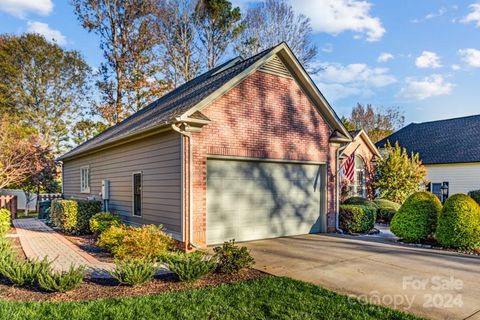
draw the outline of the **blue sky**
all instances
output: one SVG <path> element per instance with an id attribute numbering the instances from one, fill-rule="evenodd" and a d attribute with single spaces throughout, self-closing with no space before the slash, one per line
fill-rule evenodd
<path id="1" fill-rule="evenodd" d="M 311 20 L 314 31 L 313 38 L 319 49 L 315 64 L 322 67 L 323 71 L 312 77 L 339 115 L 349 114 L 352 107 L 358 102 L 381 107 L 397 106 L 404 110 L 407 122 L 420 122 L 480 113 L 480 0 L 457 1 L 435 0 L 385 0 L 381 1 L 337 0 L 287 0 L 297 12 L 307 15 Z M 0 32 L 18 34 L 28 31 L 35 31 L 54 39 L 65 48 L 79 50 L 93 68 L 97 67 L 102 59 L 98 38 L 84 30 L 77 21 L 69 1 L 49 0 L 0 0 Z M 249 0 L 233 0 L 234 4 L 244 9 L 256 2 Z"/>

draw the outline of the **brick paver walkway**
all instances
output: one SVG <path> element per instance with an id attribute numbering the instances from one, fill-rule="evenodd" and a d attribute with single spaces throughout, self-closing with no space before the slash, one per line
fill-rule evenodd
<path id="1" fill-rule="evenodd" d="M 23 249 L 28 259 L 42 259 L 47 256 L 49 261 L 53 260 L 52 267 L 58 270 L 65 271 L 69 269 L 70 265 L 83 266 L 87 267 L 87 274 L 91 277 L 109 277 L 107 270 L 113 268 L 113 264 L 101 262 L 69 241 L 61 235 L 55 232 L 42 221 L 35 219 L 16 219 L 12 222 L 16 229 Z"/>

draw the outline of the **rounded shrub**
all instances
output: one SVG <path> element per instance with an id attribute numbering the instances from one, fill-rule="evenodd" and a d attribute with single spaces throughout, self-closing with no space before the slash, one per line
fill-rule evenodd
<path id="1" fill-rule="evenodd" d="M 94 233 L 100 234 L 111 226 L 113 225 L 118 227 L 121 223 L 121 219 L 117 216 L 109 212 L 100 212 L 90 217 L 89 222 L 90 231 Z"/>
<path id="2" fill-rule="evenodd" d="M 429 192 L 416 192 L 407 198 L 396 214 L 394 216 L 391 222 L 391 231 L 400 238 L 408 242 L 420 242 L 427 239 L 435 230 L 439 213 L 442 209 L 442 205 L 437 197 L 433 194 Z"/>
<path id="3" fill-rule="evenodd" d="M 348 205 L 359 205 L 376 207 L 376 204 L 373 202 L 365 198 L 361 197 L 350 197 L 343 202 L 343 204 Z"/>
<path id="4" fill-rule="evenodd" d="M 400 209 L 401 205 L 395 202 L 385 199 L 377 199 L 373 201 L 376 204 L 377 208 L 377 221 L 386 223 L 390 223 L 393 217 L 398 211 Z"/>
<path id="5" fill-rule="evenodd" d="M 9 210 L 5 209 L 0 209 L 0 235 L 6 234 L 10 228 L 11 224 L 11 214 Z"/>
<path id="6" fill-rule="evenodd" d="M 376 218 L 376 208 L 372 206 L 360 205 L 344 205 L 346 204 L 340 206 L 339 215 L 339 225 L 341 229 L 345 232 L 350 233 L 365 233 L 369 231 L 374 227 L 374 223 Z"/>
<path id="7" fill-rule="evenodd" d="M 456 194 L 447 199 L 438 219 L 438 224 L 436 232 L 437 241 L 444 246 L 469 250 L 478 249 L 480 248 L 480 207 L 474 199 L 464 194 Z"/>

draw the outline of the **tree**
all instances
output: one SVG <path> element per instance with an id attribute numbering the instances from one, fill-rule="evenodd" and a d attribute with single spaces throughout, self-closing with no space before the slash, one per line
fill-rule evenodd
<path id="1" fill-rule="evenodd" d="M 101 102 L 95 106 L 95 111 L 111 125 L 120 122 L 134 112 L 138 111 L 163 94 L 167 90 L 166 83 L 159 78 L 159 65 L 153 49 L 156 45 L 153 24 L 152 14 L 156 8 L 155 0 L 145 0 L 141 1 L 131 0 L 120 1 L 116 0 L 73 0 L 76 16 L 87 31 L 96 33 L 100 38 L 101 42 L 100 46 L 106 61 L 102 63 L 98 73 L 99 79 L 96 84 L 101 93 Z"/>
<path id="2" fill-rule="evenodd" d="M 356 129 L 355 125 L 348 119 L 344 116 L 342 116 L 341 119 L 341 121 L 347 130 L 351 132 L 351 131 L 355 131 Z"/>
<path id="3" fill-rule="evenodd" d="M 74 126 L 72 132 L 72 140 L 75 145 L 79 145 L 88 140 L 99 134 L 109 127 L 104 123 L 99 121 L 95 121 L 91 119 L 84 119 L 77 122 Z"/>
<path id="4" fill-rule="evenodd" d="M 197 76 L 200 70 L 199 52 L 195 43 L 197 39 L 197 33 L 193 19 L 195 6 L 191 0 L 170 0 L 168 1 L 161 1 L 156 13 L 155 33 L 158 38 L 160 55 L 158 55 L 162 63 L 165 80 L 174 88 L 192 79 Z"/>
<path id="5" fill-rule="evenodd" d="M 0 119 L 0 189 L 14 185 L 18 185 L 22 183 L 27 179 L 29 175 L 35 172 L 35 167 L 33 164 L 36 158 L 37 153 L 40 148 L 34 130 L 23 125 L 18 124 L 18 120 L 7 115 L 3 115 Z"/>
<path id="6" fill-rule="evenodd" d="M 234 41 L 242 31 L 243 27 L 240 22 L 241 18 L 240 7 L 232 8 L 231 2 L 227 0 L 198 0 L 195 10 L 195 22 L 199 36 L 199 40 L 202 46 L 205 55 L 206 65 L 208 69 L 214 68 L 226 52 L 228 45 Z"/>
<path id="7" fill-rule="evenodd" d="M 374 186 L 380 193 L 380 197 L 389 200 L 399 203 L 403 203 L 408 196 L 421 189 L 422 184 L 425 184 L 426 170 L 421 161 L 418 153 L 413 153 L 409 156 L 405 148 L 402 148 L 397 142 L 393 148 L 388 141 L 385 147 L 383 157 L 379 159 L 376 164 L 376 170 Z"/>
<path id="8" fill-rule="evenodd" d="M 355 130 L 363 129 L 369 136 L 371 140 L 375 143 L 388 136 L 394 132 L 397 129 L 403 126 L 405 120 L 403 114 L 400 110 L 401 109 L 393 107 L 384 109 L 379 109 L 375 110 L 372 105 L 368 104 L 366 107 L 359 103 L 351 112 L 350 118 L 346 119 L 352 124 Z"/>
<path id="9" fill-rule="evenodd" d="M 39 144 L 47 147 L 57 153 L 61 151 L 68 138 L 68 133 L 72 118 L 83 110 L 88 84 L 89 68 L 78 51 L 66 51 L 56 44 L 47 41 L 43 36 L 35 34 L 25 34 L 20 36 L 9 36 L 3 37 L 0 43 L 0 108 L 18 116 L 20 121 L 33 128 L 38 132 Z"/>
<path id="10" fill-rule="evenodd" d="M 266 0 L 253 7 L 248 10 L 242 22 L 244 29 L 238 39 L 235 49 L 242 56 L 248 57 L 274 46 L 283 41 L 287 43 L 302 64 L 306 67 L 310 67 L 310 63 L 317 53 L 317 47 L 312 43 L 311 38 L 312 29 L 309 18 L 303 15 L 295 13 L 291 5 L 287 4 L 286 0 Z"/>

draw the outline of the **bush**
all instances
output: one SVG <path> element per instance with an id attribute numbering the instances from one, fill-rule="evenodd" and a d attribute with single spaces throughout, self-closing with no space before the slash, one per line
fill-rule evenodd
<path id="1" fill-rule="evenodd" d="M 376 204 L 377 208 L 377 221 L 385 222 L 386 223 L 390 223 L 393 217 L 397 212 L 399 209 L 401 205 L 392 201 L 384 199 L 377 199 L 373 201 Z"/>
<path id="2" fill-rule="evenodd" d="M 393 218 L 391 222 L 391 231 L 400 238 L 408 242 L 418 242 L 426 240 L 435 231 L 438 217 L 439 214 L 442 209 L 442 205 L 437 197 L 433 194 L 429 192 L 417 192 L 408 197 Z"/>
<path id="3" fill-rule="evenodd" d="M 109 212 L 99 212 L 91 217 L 89 221 L 89 223 L 90 231 L 94 233 L 100 234 L 111 226 L 114 225 L 114 226 L 118 226 L 121 224 L 121 220 L 118 216 L 114 215 Z"/>
<path id="4" fill-rule="evenodd" d="M 129 226 L 112 226 L 101 234 L 99 238 L 98 244 L 103 247 L 111 251 L 116 258 L 121 260 L 135 258 L 146 258 L 156 260 L 161 260 L 164 255 L 175 248 L 175 243 L 173 239 L 163 231 L 162 226 L 149 225 L 138 228 Z"/>
<path id="5" fill-rule="evenodd" d="M 78 287 L 83 281 L 85 270 L 83 266 L 77 267 L 71 265 L 67 272 L 59 272 L 49 269 L 39 273 L 38 276 L 38 284 L 41 289 L 51 292 L 59 292 L 63 293 L 74 289 Z"/>
<path id="6" fill-rule="evenodd" d="M 151 260 L 139 259 L 130 259 L 123 261 L 115 261 L 115 268 L 109 272 L 111 276 L 117 280 L 121 284 L 127 284 L 133 286 L 138 285 L 144 283 L 153 279 L 159 267 L 155 267 Z"/>
<path id="7" fill-rule="evenodd" d="M 51 208 L 51 221 L 53 225 L 60 228 L 68 233 L 77 234 L 82 234 L 89 233 L 89 219 L 95 214 L 100 211 L 102 206 L 101 201 L 89 200 L 72 200 L 54 199 Z"/>
<path id="8" fill-rule="evenodd" d="M 214 248 L 215 256 L 214 256 L 217 261 L 217 265 L 216 270 L 221 273 L 225 273 L 230 274 L 239 272 L 241 269 L 250 267 L 254 264 L 254 260 L 246 246 L 240 247 L 235 244 L 235 240 L 234 240 L 224 242 L 222 246 Z"/>
<path id="9" fill-rule="evenodd" d="M 193 281 L 202 277 L 208 274 L 214 270 L 216 266 L 214 259 L 210 258 L 205 254 L 199 251 L 191 253 L 178 253 L 170 255 L 165 258 L 166 262 L 167 268 L 172 272 L 178 277 L 180 281 L 187 281 L 185 282 Z"/>
<path id="10" fill-rule="evenodd" d="M 10 256 L 10 258 L 3 259 L 0 264 L 0 274 L 14 284 L 20 286 L 33 285 L 37 282 L 39 274 L 47 271 L 50 267 L 51 263 L 45 258 L 39 261 L 18 260 L 16 257 Z"/>
<path id="11" fill-rule="evenodd" d="M 346 204 L 340 206 L 339 215 L 339 225 L 342 230 L 348 233 L 364 233 L 370 231 L 374 226 L 375 221 L 376 217 L 376 208 L 372 206 L 360 205 L 344 205 Z"/>
<path id="12" fill-rule="evenodd" d="M 468 191 L 468 195 L 480 205 L 480 190 L 474 190 L 469 192 Z"/>
<path id="13" fill-rule="evenodd" d="M 11 214 L 9 210 L 5 209 L 0 209 L 0 236 L 6 234 L 9 230 L 11 226 Z"/>
<path id="14" fill-rule="evenodd" d="M 447 199 L 438 219 L 438 224 L 436 232 L 437 241 L 444 246 L 469 250 L 480 249 L 480 206 L 470 197 L 464 194 L 456 194 Z"/>
<path id="15" fill-rule="evenodd" d="M 365 198 L 361 197 L 350 197 L 343 202 L 343 204 L 348 205 L 358 205 L 371 206 L 376 207 L 376 204 L 373 202 Z"/>

